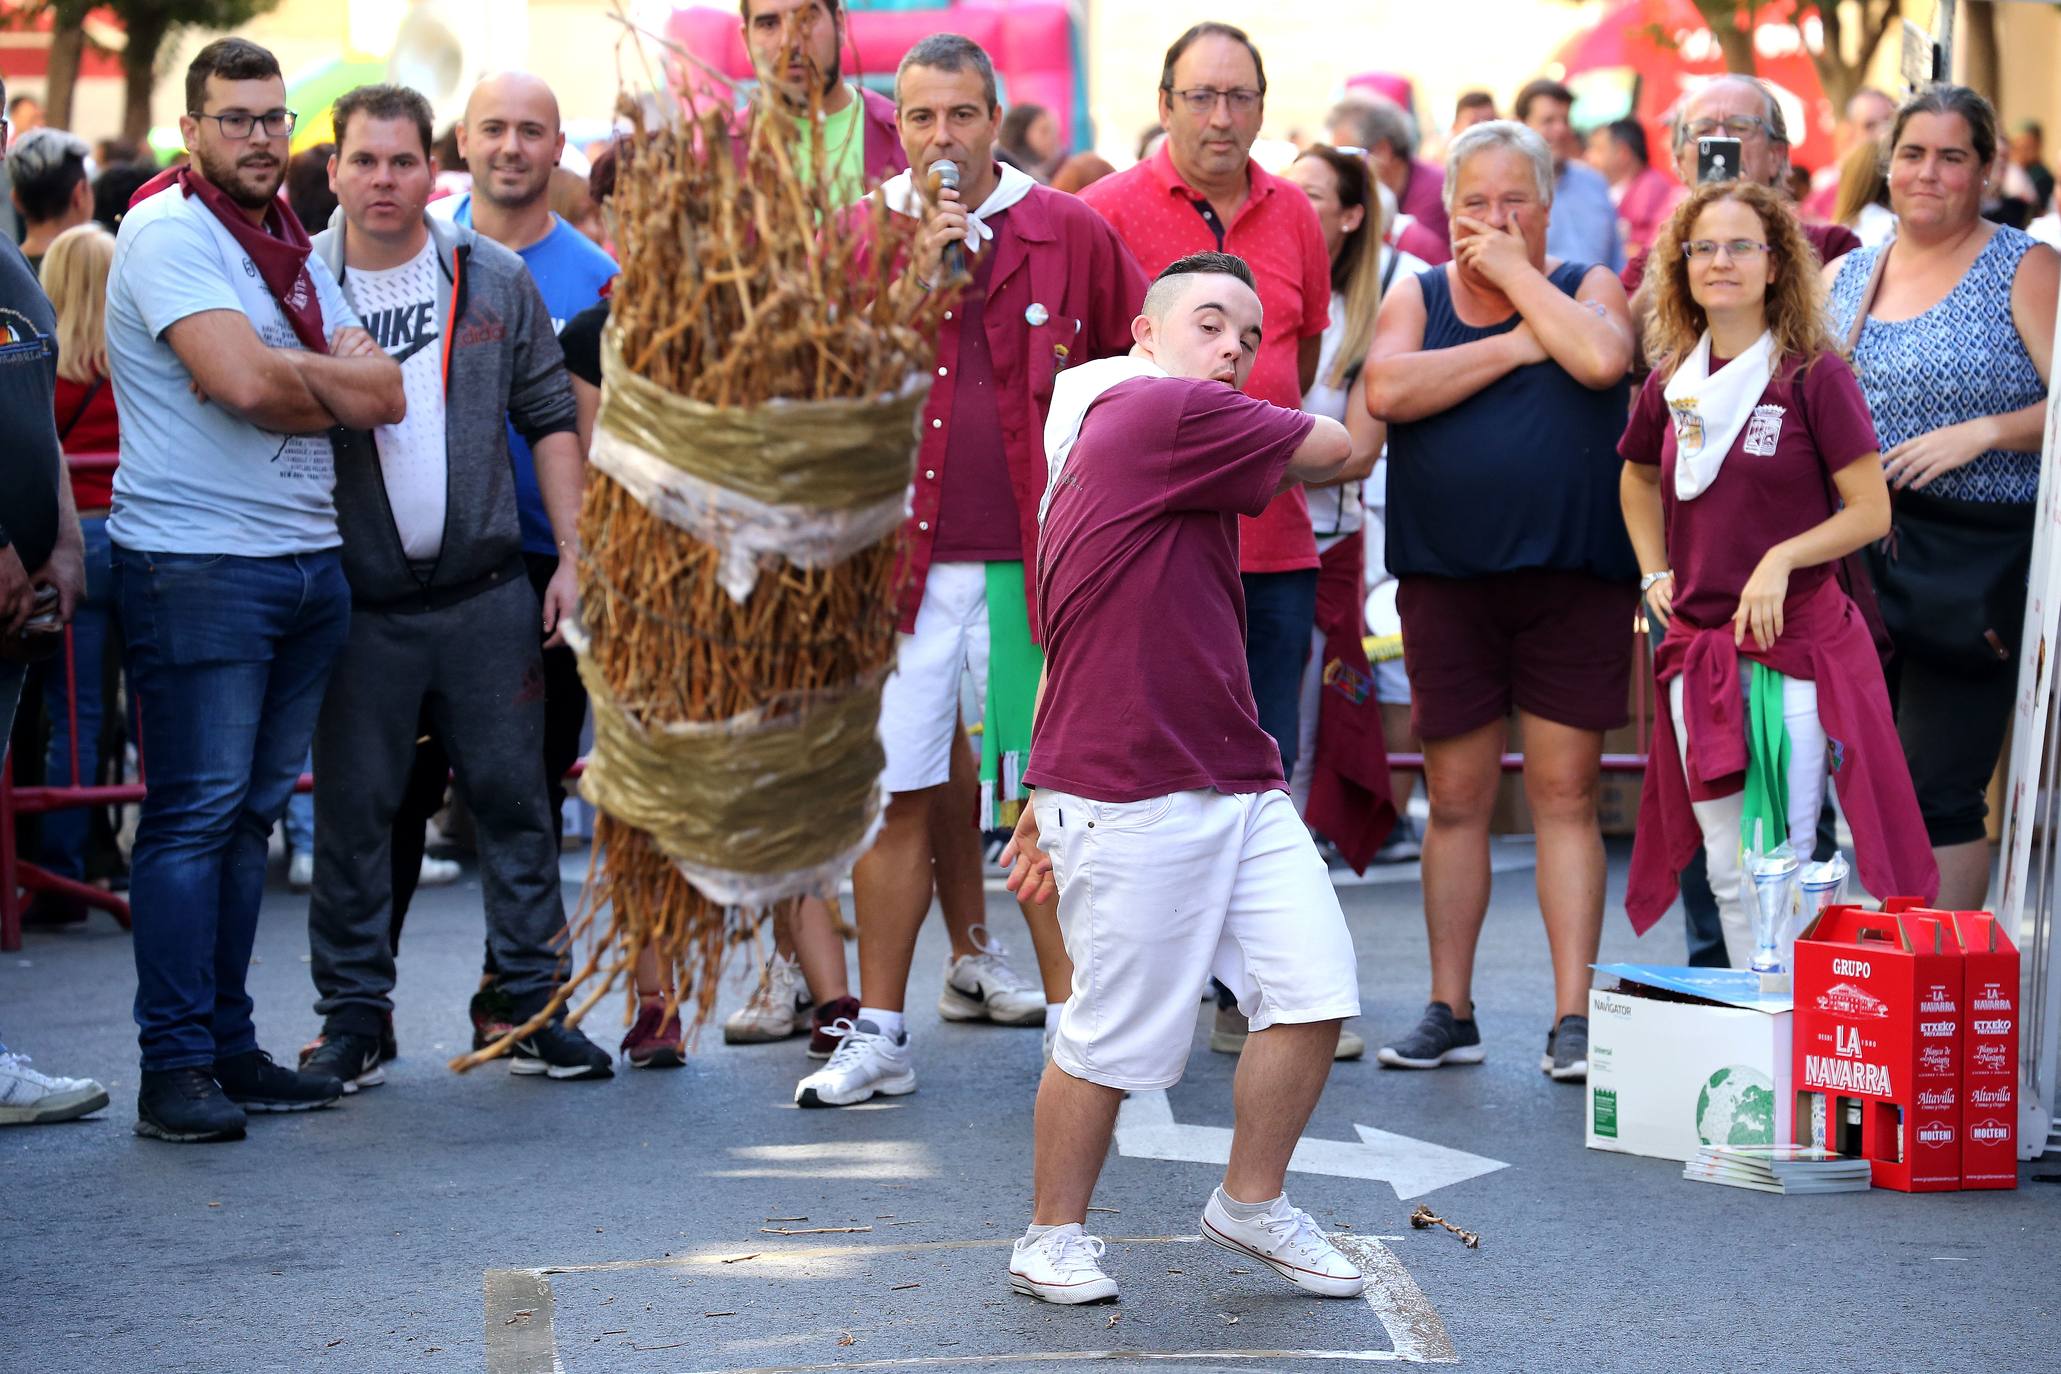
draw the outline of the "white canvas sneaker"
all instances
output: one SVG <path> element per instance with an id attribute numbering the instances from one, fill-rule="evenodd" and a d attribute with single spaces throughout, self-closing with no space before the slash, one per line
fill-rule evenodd
<path id="1" fill-rule="evenodd" d="M 774 953 L 764 967 L 758 986 L 747 1004 L 724 1021 L 723 1036 L 726 1043 L 768 1043 L 787 1039 L 810 1030 L 812 1005 L 797 962 Z"/>
<path id="2" fill-rule="evenodd" d="M 109 1105 L 109 1095 L 97 1081 L 49 1076 L 30 1068 L 29 1056 L 0 1051 L 0 1125 L 44 1124 L 71 1120 Z"/>
<path id="3" fill-rule="evenodd" d="M 1028 982 L 1008 963 L 1006 946 L 991 937 L 984 926 L 976 924 L 968 931 L 977 953 L 959 958 L 947 957 L 944 980 L 939 999 L 939 1014 L 945 1021 L 988 1021 L 1008 1025 L 1043 1025 L 1045 1002 L 1043 989 Z"/>
<path id="4" fill-rule="evenodd" d="M 1213 1243 L 1244 1258 L 1267 1264 L 1290 1282 L 1318 1296 L 1348 1298 L 1361 1295 L 1367 1283 L 1357 1266 L 1342 1254 L 1308 1214 L 1288 1204 L 1284 1195 L 1271 1215 L 1244 1222 L 1230 1216 L 1214 1191 L 1201 1217 L 1201 1234 Z"/>
<path id="5" fill-rule="evenodd" d="M 1106 1248 L 1100 1238 L 1086 1234 L 1078 1223 L 1054 1228 L 1035 1239 L 1019 1238 L 1013 1248 L 1009 1270 L 1011 1290 L 1050 1303 L 1070 1305 L 1111 1301 L 1118 1297 L 1117 1285 L 1103 1271 L 1098 1263 Z"/>
<path id="6" fill-rule="evenodd" d="M 837 1047 L 824 1067 L 799 1080 L 794 1098 L 801 1107 L 845 1106 L 864 1101 L 876 1095 L 902 1095 L 915 1091 L 917 1084 L 906 1034 L 897 1042 L 879 1030 L 871 1020 L 862 1019 L 854 1023 L 841 1018 L 831 1029 L 842 1034 Z"/>

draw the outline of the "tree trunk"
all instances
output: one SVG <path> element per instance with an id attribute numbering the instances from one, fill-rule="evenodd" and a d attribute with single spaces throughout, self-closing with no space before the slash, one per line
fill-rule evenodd
<path id="1" fill-rule="evenodd" d="M 1857 6 L 1860 23 L 1855 59 L 1847 60 L 1843 6 L 1835 0 L 1821 0 L 1806 7 L 1818 15 L 1822 28 L 1822 47 L 1811 55 L 1829 104 L 1836 118 L 1843 118 L 1848 101 L 1867 83 L 1868 70 L 1878 49 L 1888 34 L 1901 32 L 1902 0 L 1864 0 Z"/>
<path id="2" fill-rule="evenodd" d="M 1757 18 L 1758 0 L 1694 0 L 1724 54 L 1728 71 L 1746 75 L 1756 75 L 1756 57 L 1753 33 Z"/>
<path id="3" fill-rule="evenodd" d="M 122 55 L 125 90 L 122 136 L 142 145 L 147 143 L 152 121 L 151 109 L 160 52 L 170 26 L 162 12 L 153 7 L 146 12 L 131 14 L 127 22 L 127 43 Z"/>
<path id="4" fill-rule="evenodd" d="M 91 0 L 63 0 L 52 7 L 52 36 L 49 49 L 44 102 L 48 122 L 55 127 L 69 129 L 72 123 L 72 110 L 75 88 L 85 44 L 83 21 Z"/>

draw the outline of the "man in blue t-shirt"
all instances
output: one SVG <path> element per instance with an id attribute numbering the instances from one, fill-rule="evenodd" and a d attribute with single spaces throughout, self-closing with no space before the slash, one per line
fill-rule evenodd
<path id="1" fill-rule="evenodd" d="M 550 209 L 548 187 L 565 145 L 556 98 L 544 81 L 524 72 L 486 77 L 472 92 L 455 133 L 473 181 L 470 192 L 430 203 L 429 214 L 462 224 L 516 252 L 530 271 L 558 333 L 572 317 L 604 296 L 619 269 L 613 258 Z M 561 827 L 565 774 L 578 757 L 588 702 L 572 649 L 561 644 L 543 651 L 545 714 L 543 744 L 553 831 Z M 421 748 L 408 802 L 395 823 L 394 938 L 405 918 L 422 849 L 423 825 L 439 805 L 447 767 L 442 750 L 432 741 Z M 525 563 L 540 600 L 558 564 L 560 552 L 542 499 L 529 446 L 510 425 L 508 445 L 513 465 Z M 474 1000 L 476 1044 L 504 1029 L 490 988 Z"/>

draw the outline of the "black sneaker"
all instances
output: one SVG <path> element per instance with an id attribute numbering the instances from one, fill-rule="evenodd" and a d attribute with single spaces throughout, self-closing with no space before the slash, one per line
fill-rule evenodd
<path id="1" fill-rule="evenodd" d="M 553 1021 L 531 1034 L 515 1041 L 510 1064 L 511 1073 L 519 1075 L 545 1075 L 552 1079 L 569 1080 L 610 1078 L 613 1074 L 612 1056 L 576 1029 L 568 1027 L 561 1021 Z"/>
<path id="2" fill-rule="evenodd" d="M 333 1075 L 297 1072 L 278 1065 L 267 1052 L 258 1049 L 215 1061 L 212 1075 L 228 1098 L 249 1112 L 297 1112 L 326 1107 L 340 1100 L 345 1086 Z"/>
<path id="3" fill-rule="evenodd" d="M 246 1113 L 228 1097 L 208 1071 L 197 1066 L 178 1069 L 142 1072 L 134 1130 L 137 1135 L 178 1143 L 241 1140 L 246 1134 Z"/>
<path id="4" fill-rule="evenodd" d="M 1585 1082 L 1588 1069 L 1589 1024 L 1587 1016 L 1570 1014 L 1561 1018 L 1549 1035 L 1546 1050 L 1541 1059 L 1540 1070 L 1558 1082 Z"/>
<path id="5" fill-rule="evenodd" d="M 1386 1068 L 1431 1069 L 1454 1064 L 1470 1065 L 1484 1062 L 1485 1054 L 1475 1018 L 1457 1019 L 1449 1005 L 1435 1001 L 1428 1004 L 1419 1023 L 1408 1035 L 1381 1047 L 1377 1052 L 1377 1060 Z"/>
<path id="6" fill-rule="evenodd" d="M 346 1095 L 385 1083 L 382 1047 L 379 1038 L 325 1028 L 324 1032 L 300 1052 L 299 1067 L 302 1073 L 336 1078 Z"/>
<path id="7" fill-rule="evenodd" d="M 394 1025 L 393 1012 L 383 1012 L 379 1056 L 381 1063 L 390 1062 L 398 1058 L 398 1046 Z"/>

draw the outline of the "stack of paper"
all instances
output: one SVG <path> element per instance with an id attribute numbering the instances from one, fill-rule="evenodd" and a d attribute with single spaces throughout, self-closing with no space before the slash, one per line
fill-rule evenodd
<path id="1" fill-rule="evenodd" d="M 1824 1148 L 1799 1145 L 1772 1145 L 1768 1146 L 1703 1146 L 1683 1168 L 1684 1179 L 1784 1194 L 1816 1194 L 1867 1190 L 1871 1185 L 1871 1166 L 1868 1160 L 1840 1154 Z"/>

